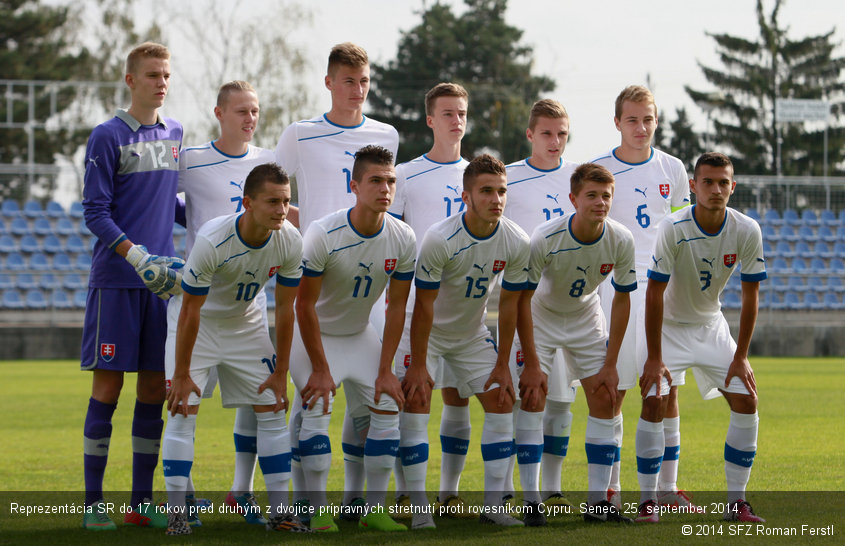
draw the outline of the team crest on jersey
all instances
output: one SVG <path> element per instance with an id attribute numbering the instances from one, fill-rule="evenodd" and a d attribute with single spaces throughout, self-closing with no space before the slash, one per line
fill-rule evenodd
<path id="1" fill-rule="evenodd" d="M 174 160 L 178 161 L 179 156 L 179 152 L 178 147 L 174 146 L 171 147 L 172 153 L 172 157 L 173 155 Z"/>
<path id="2" fill-rule="evenodd" d="M 493 265 L 493 269 L 492 270 L 493 274 L 496 274 L 500 272 L 504 269 L 506 265 L 506 261 L 504 260 L 495 260 Z"/>
<path id="3" fill-rule="evenodd" d="M 384 265 L 384 269 L 385 273 L 389 275 L 392 274 L 396 267 L 397 261 L 397 259 L 385 259 Z"/>
<path id="4" fill-rule="evenodd" d="M 670 192 L 670 188 L 669 184 L 659 184 L 659 192 L 661 196 L 665 198 L 669 196 Z"/>
<path id="5" fill-rule="evenodd" d="M 725 255 L 724 256 L 724 265 L 730 268 L 731 267 L 736 263 L 736 254 L 727 254 Z"/>
<path id="6" fill-rule="evenodd" d="M 274 276 L 280 268 L 282 266 L 275 266 L 271 267 L 268 273 L 268 278 L 270 278 Z"/>
<path id="7" fill-rule="evenodd" d="M 412 355 L 408 354 L 404 356 L 404 358 L 403 365 L 405 369 L 408 369 L 411 363 L 411 356 Z"/>
<path id="8" fill-rule="evenodd" d="M 614 266 L 614 264 L 610 263 L 606 264 L 602 264 L 600 268 L 600 272 L 602 275 L 606 275 L 610 273 L 612 270 Z"/>
<path id="9" fill-rule="evenodd" d="M 518 350 L 516 354 L 516 363 L 517 367 L 522 367 L 524 364 L 524 355 L 522 351 Z"/>
<path id="10" fill-rule="evenodd" d="M 111 362 L 115 356 L 116 350 L 116 345 L 112 343 L 102 343 L 100 347 L 100 356 L 104 362 Z"/>

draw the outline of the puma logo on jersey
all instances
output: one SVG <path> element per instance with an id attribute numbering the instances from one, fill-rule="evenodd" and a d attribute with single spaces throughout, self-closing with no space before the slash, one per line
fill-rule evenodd
<path id="1" fill-rule="evenodd" d="M 193 269 L 189 268 L 189 272 L 194 278 L 196 283 L 197 280 L 198 282 L 198 274 L 193 271 Z"/>
<path id="2" fill-rule="evenodd" d="M 239 183 L 233 181 L 229 181 L 229 184 L 236 187 L 240 190 L 242 191 L 242 186 L 243 182 Z"/>
<path id="3" fill-rule="evenodd" d="M 355 154 L 351 152 L 347 151 L 344 151 L 344 154 L 347 155 L 348 155 L 354 158 L 355 156 Z"/>
<path id="4" fill-rule="evenodd" d="M 370 268 L 373 264 L 373 262 L 370 262 L 369 265 L 366 265 L 360 262 L 359 261 L 359 266 L 364 269 L 369 273 L 370 272 Z"/>
<path id="5" fill-rule="evenodd" d="M 588 270 L 590 266 L 586 266 L 585 268 L 579 267 L 581 266 L 576 266 L 576 270 L 580 271 L 586 275 Z"/>
<path id="6" fill-rule="evenodd" d="M 247 271 L 243 272 L 247 275 L 250 275 L 254 280 L 255 278 L 255 273 L 253 272 Z"/>
<path id="7" fill-rule="evenodd" d="M 98 156 L 91 158 L 88 159 L 88 162 L 93 164 L 96 167 L 98 167 L 97 160 L 100 157 Z"/>
<path id="8" fill-rule="evenodd" d="M 663 258 L 658 259 L 654 257 L 656 256 L 652 256 L 653 265 L 656 267 L 662 259 Z"/>
<path id="9" fill-rule="evenodd" d="M 455 186 L 446 185 L 447 189 L 451 190 L 457 195 L 459 195 L 458 188 L 459 187 Z"/>
<path id="10" fill-rule="evenodd" d="M 709 260 L 705 258 L 701 258 L 702 261 L 708 264 L 712 270 L 713 264 L 713 263 L 715 260 L 715 258 Z"/>
<path id="11" fill-rule="evenodd" d="M 430 271 L 425 265 L 421 264 L 420 263 L 420 267 L 423 272 L 426 273 L 427 276 L 431 277 L 431 273 Z"/>
<path id="12" fill-rule="evenodd" d="M 485 263 L 484 265 L 480 266 L 476 264 L 473 264 L 473 268 L 479 269 L 482 275 L 484 274 L 484 268 L 485 268 L 487 264 Z"/>
<path id="13" fill-rule="evenodd" d="M 558 193 L 553 196 L 549 194 L 546 195 L 546 197 L 552 200 L 557 204 L 559 204 L 558 200 L 559 194 L 560 193 Z"/>
<path id="14" fill-rule="evenodd" d="M 641 193 L 645 198 L 646 196 L 646 192 L 647 188 L 643 189 L 640 189 L 635 187 L 634 189 L 635 193 Z"/>

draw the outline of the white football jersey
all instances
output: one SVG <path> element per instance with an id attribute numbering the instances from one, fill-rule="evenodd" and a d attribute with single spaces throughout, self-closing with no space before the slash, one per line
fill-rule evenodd
<path id="1" fill-rule="evenodd" d="M 465 205 L 462 200 L 463 173 L 469 162 L 462 158 L 454 162 L 440 163 L 431 160 L 424 154 L 414 160 L 398 165 L 396 169 L 397 176 L 396 195 L 389 212 L 409 224 L 417 236 L 417 253 L 425 233 L 434 223 L 464 211 Z"/>
<path id="2" fill-rule="evenodd" d="M 507 202 L 504 215 L 513 220 L 530 235 L 539 224 L 575 211 L 569 199 L 570 189 L 570 177 L 578 164 L 562 160 L 557 168 L 549 170 L 541 170 L 531 165 L 529 158 L 507 165 Z"/>
<path id="3" fill-rule="evenodd" d="M 267 240 L 259 247 L 250 246 L 242 240 L 236 224 L 242 213 L 215 218 L 203 225 L 198 232 L 195 244 L 184 268 L 182 287 L 185 292 L 196 295 L 208 295 L 201 311 L 201 316 L 218 317 L 244 316 L 253 312 L 261 314 L 262 310 L 255 303 L 255 298 L 263 289 L 266 282 L 274 277 L 277 283 L 287 286 L 298 286 L 301 275 L 302 239 L 298 231 L 289 223 L 285 222 L 280 230 L 272 231 Z"/>
<path id="4" fill-rule="evenodd" d="M 631 292 L 637 288 L 636 273 L 634 266 L 634 242 L 632 233 L 618 222 L 608 219 L 604 222 L 604 230 L 599 239 L 591 243 L 580 242 L 570 229 L 574 213 L 542 223 L 531 236 L 530 268 L 528 289 L 536 289 L 532 302 L 558 314 L 585 313 L 599 306 L 597 287 L 612 273 L 611 281 L 616 291 Z"/>
<path id="5" fill-rule="evenodd" d="M 355 152 L 367 145 L 379 145 L 391 151 L 396 156 L 399 138 L 396 129 L 387 124 L 365 117 L 360 125 L 347 127 L 334 124 L 324 115 L 317 118 L 295 122 L 285 129 L 277 145 L 275 154 L 277 162 L 291 175 L 296 177 L 298 196 L 300 231 L 304 234 L 312 222 L 340 209 L 347 209 L 355 205 L 355 197 L 350 188 L 350 184 Z"/>
<path id="6" fill-rule="evenodd" d="M 503 273 L 502 288 L 509 290 L 523 290 L 528 279 L 530 242 L 528 236 L 515 222 L 503 217 L 492 234 L 482 240 L 474 236 L 468 231 L 462 214 L 443 220 L 433 225 L 425 235 L 417 262 L 415 285 L 417 289 L 440 289 L 434 304 L 434 315 L 432 335 L 449 339 L 468 339 L 476 334 L 485 321 L 487 300 L 499 274 Z"/>
<path id="7" fill-rule="evenodd" d="M 646 161 L 634 164 L 624 162 L 616 157 L 614 148 L 608 153 L 591 161 L 605 167 L 613 174 L 615 181 L 614 197 L 609 217 L 621 223 L 631 231 L 636 241 L 636 254 L 635 259 L 638 278 L 645 279 L 650 262 L 651 254 L 659 224 L 666 216 L 690 203 L 689 179 L 685 168 L 680 160 L 660 150 L 652 148 L 651 155 Z"/>
<path id="8" fill-rule="evenodd" d="M 664 297 L 664 318 L 678 323 L 707 323 L 720 314 L 721 307 L 719 297 L 733 272 L 741 265 L 741 281 L 758 282 L 767 278 L 760 226 L 752 219 L 728 207 L 725 222 L 716 234 L 705 233 L 694 219 L 695 206 L 680 210 L 661 222 L 648 273 L 648 278 L 668 283 Z"/>
<path id="9" fill-rule="evenodd" d="M 359 333 L 366 328 L 372 307 L 382 294 L 389 279 L 410 280 L 414 274 L 415 240 L 414 233 L 408 225 L 385 213 L 382 229 L 376 234 L 368 237 L 360 234 L 353 228 L 349 218 L 349 210 L 340 210 L 313 222 L 304 236 L 303 265 L 303 274 L 307 276 L 322 276 L 321 290 L 316 305 L 321 332 L 332 335 L 347 335 Z"/>
<path id="10" fill-rule="evenodd" d="M 187 225 L 185 256 L 189 255 L 193 247 L 197 232 L 201 226 L 213 218 L 242 211 L 243 184 L 247 176 L 255 166 L 276 161 L 273 151 L 249 145 L 247 152 L 243 155 L 235 156 L 228 155 L 216 148 L 213 141 L 200 146 L 190 147 L 182 150 L 179 163 L 178 192 L 184 192 L 186 201 Z"/>

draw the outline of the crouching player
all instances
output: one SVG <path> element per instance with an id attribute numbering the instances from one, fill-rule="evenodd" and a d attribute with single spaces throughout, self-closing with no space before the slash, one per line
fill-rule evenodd
<path id="1" fill-rule="evenodd" d="M 762 522 L 744 498 L 756 449 L 758 427 L 756 383 L 748 358 L 748 351 L 757 316 L 759 283 L 766 278 L 761 232 L 757 222 L 726 206 L 736 185 L 731 159 L 719 153 L 707 152 L 698 159 L 689 188 L 696 196 L 696 204 L 670 215 L 660 225 L 648 275 L 645 319 L 647 354 L 640 375 L 642 410 L 636 437 L 636 452 L 641 499 L 637 522 L 657 523 L 659 519 L 656 491 L 663 451 L 663 421 L 671 378 L 693 366 L 699 371 L 696 376 L 703 398 L 708 399 L 724 395 L 731 410 L 724 452 L 728 497 L 727 521 Z M 741 263 L 742 298 L 738 342 L 732 339 L 727 322 L 721 312 L 719 297 L 729 278 Z"/>
<path id="2" fill-rule="evenodd" d="M 271 510 L 268 530 L 309 531 L 296 516 L 287 514 L 288 483 L 291 469 L 291 454 L 285 418 L 287 408 L 286 383 L 294 318 L 293 304 L 301 273 L 302 243 L 298 231 L 285 220 L 290 200 L 289 178 L 276 164 L 268 163 L 254 167 L 244 182 L 243 213 L 224 216 L 209 221 L 200 229 L 187 262 L 183 282 L 184 296 L 177 327 L 175 367 L 167 398 L 170 413 L 163 441 L 162 454 L 169 509 L 167 535 L 190 534 L 185 511 L 186 488 L 194 457 L 194 433 L 199 405 L 211 368 L 216 365 L 223 407 L 253 406 L 257 422 L 257 456 L 264 477 Z M 275 317 L 277 355 L 275 353 L 255 297 L 274 276 L 277 283 Z"/>
<path id="3" fill-rule="evenodd" d="M 615 421 L 614 412 L 618 384 L 617 359 L 627 325 L 630 305 L 629 293 L 636 289 L 633 235 L 621 224 L 608 218 L 614 191 L 614 177 L 605 167 L 587 163 L 577 167 L 571 177 L 571 192 L 569 198 L 576 211 L 539 225 L 531 236 L 530 281 L 521 299 L 530 301 L 537 355 L 545 373 L 552 377 L 552 366 L 558 364 L 554 357 L 558 348 L 563 349 L 570 379 L 581 381 L 589 409 L 585 444 L 588 466 L 588 509 L 584 514 L 585 521 L 630 523 L 606 497 L 617 442 L 614 436 Z M 611 283 L 615 289 L 608 332 L 596 288 L 613 272 Z M 536 441 L 542 448 L 542 438 L 538 430 Z"/>

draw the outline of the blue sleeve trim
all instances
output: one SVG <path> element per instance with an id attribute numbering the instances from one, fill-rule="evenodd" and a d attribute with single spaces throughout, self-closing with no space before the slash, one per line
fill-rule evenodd
<path id="1" fill-rule="evenodd" d="M 193 295 L 200 296 L 204 296 L 208 294 L 210 287 L 194 287 L 187 284 L 183 280 L 181 285 L 184 292 Z"/>
<path id="2" fill-rule="evenodd" d="M 121 243 L 127 239 L 126 235 L 123 233 L 108 247 L 112 250 L 113 250 Z"/>
<path id="3" fill-rule="evenodd" d="M 306 268 L 303 268 L 303 274 L 304 276 L 313 277 L 318 277 L 322 275 L 324 273 L 321 271 L 317 271 Z"/>
<path id="4" fill-rule="evenodd" d="M 503 280 L 502 284 L 502 288 L 509 291 L 521 291 L 525 289 L 526 282 L 520 283 L 511 283 L 507 281 Z"/>
<path id="5" fill-rule="evenodd" d="M 619 292 L 633 292 L 637 287 L 637 283 L 635 282 L 629 285 L 620 285 L 616 283 L 614 279 L 611 279 L 611 283 L 615 290 Z M 668 276 L 667 279 L 668 281 Z"/>
<path id="6" fill-rule="evenodd" d="M 668 282 L 670 278 L 670 275 L 657 272 L 649 269 L 647 273 L 647 278 L 655 280 L 661 282 Z"/>
<path id="7" fill-rule="evenodd" d="M 439 289 L 440 283 L 438 282 L 424 281 L 416 277 L 415 281 L 415 285 L 417 288 L 435 290 Z"/>
<path id="8" fill-rule="evenodd" d="M 533 283 L 529 281 L 526 281 L 523 286 L 523 290 L 536 290 L 538 286 L 539 283 Z"/>
<path id="9" fill-rule="evenodd" d="M 300 278 L 288 278 L 280 276 L 277 273 L 276 278 L 277 284 L 288 287 L 298 287 L 300 283 Z"/>
<path id="10" fill-rule="evenodd" d="M 750 274 L 740 273 L 740 280 L 743 282 L 759 282 L 763 280 L 767 279 L 767 273 L 765 271 L 758 273 L 754 274 Z"/>
<path id="11" fill-rule="evenodd" d="M 391 278 L 402 281 L 412 280 L 414 276 L 414 271 L 407 272 L 394 272 Z"/>

